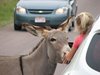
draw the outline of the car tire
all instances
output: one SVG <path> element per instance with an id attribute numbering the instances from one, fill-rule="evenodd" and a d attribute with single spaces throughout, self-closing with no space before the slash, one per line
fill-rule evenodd
<path id="1" fill-rule="evenodd" d="M 21 30 L 21 26 L 19 26 L 15 24 L 14 25 L 14 30 Z"/>

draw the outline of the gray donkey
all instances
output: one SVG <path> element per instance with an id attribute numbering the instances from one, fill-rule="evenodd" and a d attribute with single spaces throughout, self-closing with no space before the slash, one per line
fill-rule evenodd
<path id="1" fill-rule="evenodd" d="M 24 75 L 53 75 L 55 71 L 55 69 L 57 65 L 57 63 L 62 63 L 63 58 L 66 50 L 69 50 L 70 48 L 68 44 L 68 36 L 66 32 L 63 30 L 66 30 L 66 26 L 70 23 L 71 19 L 71 17 L 66 20 L 68 21 L 63 22 L 58 29 L 43 28 L 41 27 L 28 24 L 23 24 L 23 25 L 26 29 L 28 31 L 32 34 L 38 36 L 37 32 L 39 31 L 39 33 L 40 31 L 44 39 L 43 40 L 34 51 L 35 52 L 32 52 L 28 55 L 27 55 L 22 58 L 23 66 L 23 71 Z"/>
<path id="2" fill-rule="evenodd" d="M 67 27 L 71 21 L 71 18 L 73 17 L 70 17 L 59 26 L 58 29 L 52 29 L 48 27 L 41 27 L 28 24 L 23 24 L 23 25 L 25 28 L 27 30 L 32 34 L 36 36 L 40 35 L 38 33 L 39 31 L 42 35 L 42 39 L 43 38 L 39 43 L 33 50 L 33 51 L 26 55 L 20 56 L 0 56 L 0 75 L 53 75 L 55 71 L 57 63 L 62 63 L 63 58 L 65 51 L 69 49 L 68 43 L 67 34 L 65 31 Z"/>

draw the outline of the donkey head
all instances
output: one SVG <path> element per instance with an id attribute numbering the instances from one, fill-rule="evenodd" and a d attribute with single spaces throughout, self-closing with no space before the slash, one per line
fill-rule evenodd
<path id="1" fill-rule="evenodd" d="M 72 19 L 72 17 L 70 17 L 65 21 L 56 29 L 52 29 L 49 27 L 41 27 L 33 25 L 32 25 L 25 23 L 23 25 L 27 31 L 28 31 L 32 34 L 36 36 L 40 35 L 39 34 L 39 31 L 44 38 L 45 38 L 47 46 L 47 54 L 50 60 L 51 61 L 56 63 L 59 62 L 59 63 L 62 62 L 64 54 L 66 51 L 67 50 L 71 49 L 70 48 L 68 44 L 68 36 L 66 31 L 67 27 L 71 21 Z"/>

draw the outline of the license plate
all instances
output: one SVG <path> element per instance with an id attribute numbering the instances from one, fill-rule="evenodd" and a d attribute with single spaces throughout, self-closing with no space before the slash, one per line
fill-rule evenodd
<path id="1" fill-rule="evenodd" d="M 45 23 L 46 21 L 45 17 L 35 17 L 35 22 L 38 23 Z"/>

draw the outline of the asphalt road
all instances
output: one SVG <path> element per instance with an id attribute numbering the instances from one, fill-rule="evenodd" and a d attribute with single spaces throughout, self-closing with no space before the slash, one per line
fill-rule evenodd
<path id="1" fill-rule="evenodd" d="M 11 25 L 13 24 L 9 25 L 1 29 L 0 30 L 0 55 L 7 56 L 22 55 L 26 54 L 27 53 L 32 50 L 32 47 L 33 49 L 38 42 L 39 42 L 40 38 L 39 37 L 35 37 L 28 33 L 29 32 L 23 31 L 14 31 L 13 29 L 13 25 Z"/>
<path id="2" fill-rule="evenodd" d="M 94 18 L 96 18 L 99 14 L 100 16 L 100 9 L 99 11 L 100 7 L 100 0 L 76 0 L 78 5 L 78 12 L 76 13 L 79 13 L 85 11 L 92 13 Z"/>
<path id="3" fill-rule="evenodd" d="M 22 55 L 26 54 L 32 50 L 34 48 L 41 38 L 37 37 L 35 37 L 27 32 L 25 31 L 14 31 L 13 26 L 13 24 L 11 24 L 7 26 L 0 29 L 0 56 L 9 56 Z M 100 5 L 100 0 L 77 0 L 78 6 L 78 12 L 76 13 L 84 12 L 82 11 L 87 11 L 93 14 L 94 17 L 98 16 L 100 12 L 99 7 L 100 7 L 99 3 Z M 66 66 L 66 64 L 63 65 L 59 64 L 58 65 L 56 69 L 55 74 L 56 75 L 60 75 L 62 71 L 63 71 Z M 75 35 L 74 33 L 69 33 L 69 36 L 72 37 L 68 40 L 73 40 Z"/>

